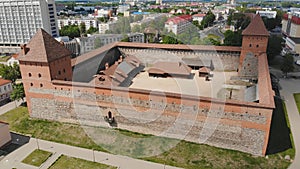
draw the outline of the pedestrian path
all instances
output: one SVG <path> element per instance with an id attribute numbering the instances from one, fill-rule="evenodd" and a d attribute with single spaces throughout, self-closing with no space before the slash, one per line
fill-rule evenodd
<path id="1" fill-rule="evenodd" d="M 300 117 L 294 98 L 293 94 L 296 93 L 300 93 L 300 89 L 299 84 L 300 84 L 300 80 L 292 79 L 280 79 L 280 85 L 283 89 L 279 92 L 284 99 L 286 106 L 289 120 L 290 124 L 290 128 L 293 135 L 295 150 L 295 158 L 293 162 L 290 166 L 289 169 L 299 169 L 300 167 L 300 131 L 299 133 L 300 127 Z"/>
<path id="2" fill-rule="evenodd" d="M 84 159 L 89 161 L 93 161 L 109 165 L 118 167 L 118 169 L 142 169 L 140 168 L 149 169 L 179 169 L 179 168 L 151 162 L 141 160 L 119 155 L 115 155 L 98 151 L 94 151 L 94 150 L 76 147 L 58 143 L 38 139 L 31 138 L 28 144 L 25 145 L 6 156 L 3 160 L 0 161 L 0 168 L 3 169 L 19 168 L 26 169 L 36 169 L 38 168 L 24 164 L 20 162 L 29 155 L 33 151 L 38 148 L 42 150 L 48 151 L 53 153 L 53 156 L 49 158 L 46 162 L 42 164 L 39 168 L 46 169 L 50 167 L 52 163 L 54 163 L 58 157 L 62 154 L 73 157 L 78 158 Z"/>

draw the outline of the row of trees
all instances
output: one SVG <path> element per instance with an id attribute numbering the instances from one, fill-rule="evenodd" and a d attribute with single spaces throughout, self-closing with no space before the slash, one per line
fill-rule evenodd
<path id="1" fill-rule="evenodd" d="M 68 25 L 61 28 L 59 32 L 61 36 L 68 36 L 73 39 L 73 38 L 82 36 L 86 36 L 88 34 L 92 34 L 98 32 L 98 29 L 94 27 L 91 26 L 87 31 L 86 29 L 86 25 L 83 23 L 82 22 L 79 26 L 75 25 Z"/>

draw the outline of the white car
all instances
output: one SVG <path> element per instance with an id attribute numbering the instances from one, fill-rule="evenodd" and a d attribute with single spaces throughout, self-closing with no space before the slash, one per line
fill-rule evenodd
<path id="1" fill-rule="evenodd" d="M 295 64 L 299 65 L 300 67 L 300 60 L 296 60 Z"/>

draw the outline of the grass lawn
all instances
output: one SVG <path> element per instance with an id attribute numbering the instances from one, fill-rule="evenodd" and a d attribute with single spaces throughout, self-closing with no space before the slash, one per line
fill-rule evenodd
<path id="1" fill-rule="evenodd" d="M 36 149 L 36 150 L 33 151 L 30 155 L 25 158 L 22 162 L 30 165 L 36 166 L 38 167 L 48 159 L 52 154 L 53 153 L 41 150 Z"/>
<path id="2" fill-rule="evenodd" d="M 11 56 L 0 56 L 0 62 L 5 62 L 10 59 Z"/>
<path id="3" fill-rule="evenodd" d="M 52 165 L 49 169 L 117 169 L 117 167 L 115 167 L 103 164 L 90 161 L 87 161 L 82 159 L 70 157 L 63 155 L 61 156 L 60 156 L 58 160 L 54 163 Z"/>
<path id="4" fill-rule="evenodd" d="M 264 157 L 256 157 L 249 154 L 237 151 L 218 148 L 206 145 L 187 142 L 174 139 L 159 137 L 154 137 L 147 142 L 147 139 L 143 139 L 139 142 L 135 142 L 131 140 L 137 140 L 136 138 L 150 138 L 153 136 L 122 130 L 105 130 L 100 128 L 90 127 L 88 128 L 95 133 L 99 132 L 99 136 L 98 139 L 117 144 L 118 146 L 105 147 L 105 145 L 101 145 L 96 139 L 98 146 L 84 131 L 82 127 L 77 125 L 29 118 L 27 108 L 25 107 L 20 107 L 0 116 L 0 121 L 5 121 L 10 123 L 10 130 L 25 134 L 30 134 L 34 137 L 42 139 L 91 149 L 103 151 L 105 148 L 116 154 L 128 155 L 137 158 L 145 152 L 157 151 L 157 149 L 163 149 L 162 153 L 160 153 L 151 157 L 143 157 L 141 159 L 184 168 L 188 169 L 211 168 L 287 168 L 291 163 L 283 159 L 285 154 L 291 154 L 292 159 L 294 157 L 293 152 L 287 151 L 268 156 L 268 159 Z M 127 137 L 126 139 L 122 139 L 117 136 L 117 133 Z M 173 143 L 177 143 L 174 145 L 164 151 L 164 148 Z M 113 132 L 113 134 L 107 134 L 106 133 Z M 113 138 L 108 138 L 113 136 L 116 136 Z M 129 152 L 127 154 L 123 152 Z"/>
<path id="5" fill-rule="evenodd" d="M 300 93 L 295 93 L 294 96 L 295 100 L 298 110 L 299 114 L 300 112 Z"/>

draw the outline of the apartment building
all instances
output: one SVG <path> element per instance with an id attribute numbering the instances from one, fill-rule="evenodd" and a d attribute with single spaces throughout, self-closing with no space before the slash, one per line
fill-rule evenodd
<path id="1" fill-rule="evenodd" d="M 300 53 L 300 12 L 295 12 L 291 13 L 287 13 L 283 15 L 282 20 L 282 33 L 284 34 L 286 41 L 286 48 L 287 48 L 293 52 Z"/>
<path id="2" fill-rule="evenodd" d="M 167 32 L 172 32 L 177 35 L 178 34 L 183 33 L 186 29 L 187 27 L 191 25 L 192 20 L 192 16 L 190 15 L 182 15 L 180 16 L 176 16 L 168 19 L 165 23 L 165 28 L 169 31 Z"/>
<path id="3" fill-rule="evenodd" d="M 58 19 L 58 27 L 60 30 L 63 26 L 72 25 L 80 25 L 81 23 L 85 24 L 86 28 L 87 31 L 90 27 L 98 28 L 98 21 L 94 19 L 84 18 L 76 18 L 72 19 L 68 18 L 70 19 Z"/>
<path id="4" fill-rule="evenodd" d="M 100 23 L 98 26 L 100 35 L 101 34 L 105 34 L 106 31 L 111 29 L 115 26 L 116 26 L 117 23 L 115 22 L 109 22 L 105 23 Z"/>
<path id="5" fill-rule="evenodd" d="M 4 79 L 0 78 L 0 105 L 5 104 L 8 100 L 9 102 L 10 96 L 10 95 L 13 89 L 12 86 L 12 82 L 9 80 Z"/>
<path id="6" fill-rule="evenodd" d="M 56 15 L 55 0 L 0 0 L 0 53 L 17 53 L 20 49 L 20 45 L 23 44 L 28 43 L 31 38 L 36 32 L 39 28 L 43 28 L 47 32 L 54 37 L 59 36 L 57 25 Z"/>
<path id="7" fill-rule="evenodd" d="M 116 42 L 118 42 L 124 39 L 125 38 L 124 35 L 120 34 L 95 34 L 88 37 L 75 38 L 80 48 L 80 55 L 91 51 L 99 47 Z M 127 36 L 129 40 L 129 42 L 135 42 L 144 43 L 144 34 L 142 33 L 130 33 L 132 34 L 127 34 Z"/>

